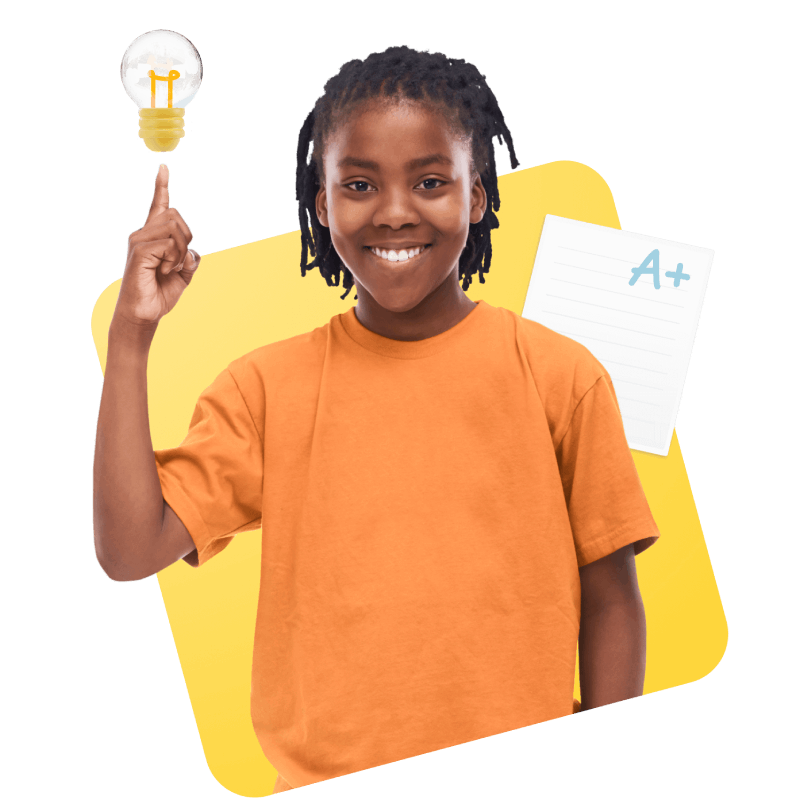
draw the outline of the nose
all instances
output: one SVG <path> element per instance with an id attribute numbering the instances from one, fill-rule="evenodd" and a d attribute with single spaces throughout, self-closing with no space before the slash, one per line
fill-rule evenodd
<path id="1" fill-rule="evenodd" d="M 386 189 L 379 194 L 379 201 L 373 217 L 373 225 L 377 227 L 387 226 L 396 231 L 407 226 L 414 226 L 420 224 L 420 217 L 416 207 L 413 191 L 397 188 L 395 189 Z"/>

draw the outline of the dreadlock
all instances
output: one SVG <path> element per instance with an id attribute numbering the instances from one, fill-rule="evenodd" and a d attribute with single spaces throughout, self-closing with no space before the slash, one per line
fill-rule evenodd
<path id="1" fill-rule="evenodd" d="M 345 63 L 338 74 L 325 83 L 324 92 L 307 117 L 300 131 L 297 154 L 296 190 L 302 241 L 301 274 L 305 276 L 307 270 L 317 267 L 329 286 L 338 286 L 343 272 L 344 299 L 354 285 L 353 275 L 343 263 L 333 247 L 329 229 L 321 225 L 316 214 L 316 199 L 323 170 L 322 156 L 326 140 L 334 128 L 363 101 L 375 98 L 404 98 L 424 101 L 445 114 L 452 127 L 460 127 L 472 140 L 472 169 L 480 175 L 488 200 L 486 213 L 479 223 L 470 223 L 467 243 L 459 258 L 459 276 L 464 291 L 468 288 L 476 271 L 482 284 L 490 267 L 492 255 L 490 231 L 500 226 L 495 212 L 500 209 L 493 141 L 494 136 L 503 144 L 503 136 L 509 150 L 512 169 L 518 165 L 511 135 L 506 125 L 495 96 L 476 67 L 462 59 L 451 59 L 440 53 L 421 52 L 402 45 Z M 309 146 L 313 143 L 312 158 L 308 159 Z M 309 252 L 315 259 L 307 264 Z"/>

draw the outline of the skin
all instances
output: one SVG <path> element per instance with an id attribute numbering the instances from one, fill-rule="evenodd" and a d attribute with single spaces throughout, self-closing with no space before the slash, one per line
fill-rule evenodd
<path id="1" fill-rule="evenodd" d="M 324 181 L 316 198 L 316 211 L 321 224 L 329 228 L 335 249 L 354 277 L 358 298 L 356 316 L 365 327 L 387 338 L 410 341 L 428 338 L 448 330 L 472 311 L 476 304 L 462 291 L 458 279 L 458 260 L 467 240 L 469 224 L 481 221 L 487 206 L 487 197 L 479 176 L 471 171 L 470 143 L 454 135 L 439 114 L 415 102 L 371 104 L 337 129 L 326 144 L 323 160 Z M 431 245 L 426 251 L 406 262 L 388 262 L 369 252 L 368 245 L 394 250 L 405 244 Z M 447 160 L 421 165 L 412 163 L 428 156 Z"/>

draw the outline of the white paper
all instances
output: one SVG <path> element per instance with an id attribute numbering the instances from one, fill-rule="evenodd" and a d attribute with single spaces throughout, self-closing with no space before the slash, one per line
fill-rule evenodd
<path id="1" fill-rule="evenodd" d="M 619 401 L 626 437 L 631 448 L 664 456 L 668 454 L 713 256 L 710 250 L 547 214 L 522 315 L 585 345 L 609 372 Z"/>

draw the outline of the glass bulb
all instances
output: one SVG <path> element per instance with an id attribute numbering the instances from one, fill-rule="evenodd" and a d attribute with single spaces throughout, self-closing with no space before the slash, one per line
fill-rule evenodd
<path id="1" fill-rule="evenodd" d="M 123 57 L 120 70 L 123 85 L 127 93 L 140 109 L 140 135 L 149 149 L 161 152 L 175 149 L 184 132 L 183 118 L 186 105 L 193 99 L 199 88 L 202 80 L 202 63 L 198 51 L 187 38 L 175 32 L 166 30 L 154 30 L 140 36 L 131 43 Z"/>

